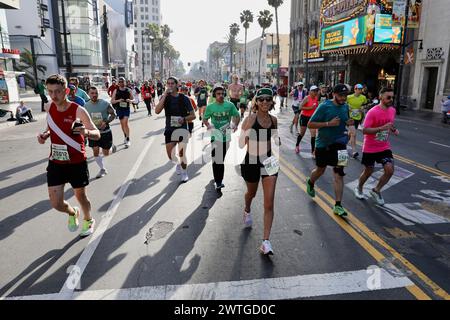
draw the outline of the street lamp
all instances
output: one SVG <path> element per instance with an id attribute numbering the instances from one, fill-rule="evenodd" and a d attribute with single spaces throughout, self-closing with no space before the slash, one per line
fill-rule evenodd
<path id="1" fill-rule="evenodd" d="M 274 38 L 273 40 L 274 36 L 272 32 L 271 34 L 269 34 L 271 37 L 271 80 L 273 80 L 274 74 L 273 75 L 274 58 Z"/>
<path id="2" fill-rule="evenodd" d="M 261 37 L 260 51 L 259 54 L 258 71 L 258 82 L 260 85 L 261 81 L 261 68 L 262 50 L 263 42 L 266 38 L 266 34 L 264 32 Z"/>

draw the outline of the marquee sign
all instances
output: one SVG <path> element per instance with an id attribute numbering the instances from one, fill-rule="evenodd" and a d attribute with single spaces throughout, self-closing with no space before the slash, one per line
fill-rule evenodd
<path id="1" fill-rule="evenodd" d="M 325 25 L 329 25 L 338 23 L 355 17 L 361 15 L 365 13 L 368 2 L 368 0 L 323 0 L 320 12 L 322 24 Z"/>

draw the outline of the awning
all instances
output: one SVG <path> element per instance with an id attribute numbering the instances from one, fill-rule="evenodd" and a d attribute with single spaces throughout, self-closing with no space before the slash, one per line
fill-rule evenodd
<path id="1" fill-rule="evenodd" d="M 362 45 L 343 48 L 336 49 L 332 50 L 321 51 L 322 54 L 335 55 L 355 55 L 368 53 L 373 52 L 378 52 L 398 50 L 400 47 L 400 45 L 386 44 L 375 44 L 371 47 L 370 47 L 366 45 Z"/>

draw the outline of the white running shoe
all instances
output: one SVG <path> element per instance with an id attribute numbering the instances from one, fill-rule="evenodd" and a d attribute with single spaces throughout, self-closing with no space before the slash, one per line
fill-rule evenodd
<path id="1" fill-rule="evenodd" d="M 182 170 L 181 175 L 181 180 L 184 184 L 185 183 L 189 180 L 189 178 L 186 170 Z"/>
<path id="2" fill-rule="evenodd" d="M 370 192 L 370 193 L 373 198 L 373 199 L 379 204 L 377 205 L 384 206 L 385 202 L 381 194 L 381 192 L 379 193 L 377 192 L 372 189 Z"/>
<path id="3" fill-rule="evenodd" d="M 354 194 L 356 198 L 360 200 L 364 200 L 366 198 L 363 192 L 360 192 L 359 188 L 357 187 L 355 187 L 354 190 Z"/>
<path id="4" fill-rule="evenodd" d="M 251 228 L 253 223 L 252 217 L 251 213 L 249 213 L 244 210 L 243 221 L 244 224 L 246 228 Z"/>
<path id="5" fill-rule="evenodd" d="M 108 171 L 105 169 L 101 169 L 98 174 L 97 173 L 96 179 L 99 179 L 103 177 L 108 174 Z"/>
<path id="6" fill-rule="evenodd" d="M 261 253 L 265 255 L 273 255 L 273 250 L 271 244 L 269 240 L 264 240 L 260 248 Z"/>
<path id="7" fill-rule="evenodd" d="M 177 164 L 176 167 L 176 174 L 179 175 L 182 173 L 182 168 L 180 164 Z"/>
<path id="8" fill-rule="evenodd" d="M 125 144 L 125 147 L 128 148 L 131 146 L 131 143 L 128 139 Z"/>

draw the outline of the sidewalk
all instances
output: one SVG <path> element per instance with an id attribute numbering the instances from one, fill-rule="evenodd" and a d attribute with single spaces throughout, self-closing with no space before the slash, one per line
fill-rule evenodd
<path id="1" fill-rule="evenodd" d="M 409 109 L 405 110 L 402 109 L 400 115 L 395 117 L 398 119 L 409 121 L 422 122 L 435 127 L 442 128 L 450 128 L 450 124 L 445 124 L 441 122 L 442 116 L 440 113 L 432 112 L 430 111 L 412 110 Z"/>
<path id="2" fill-rule="evenodd" d="M 46 117 L 46 113 L 41 111 L 41 100 L 39 95 L 36 95 L 33 91 L 29 91 L 21 95 L 20 100 L 24 101 L 25 105 L 31 108 L 34 119 L 38 121 Z M 16 125 L 16 121 L 7 121 L 11 116 L 8 114 L 0 119 L 0 129 L 8 128 Z M 8 110 L 12 111 L 14 116 L 15 116 L 16 109 L 20 103 L 13 103 L 11 104 L 0 105 L 0 108 L 4 110 Z M 27 125 L 26 123 L 22 125 Z"/>

